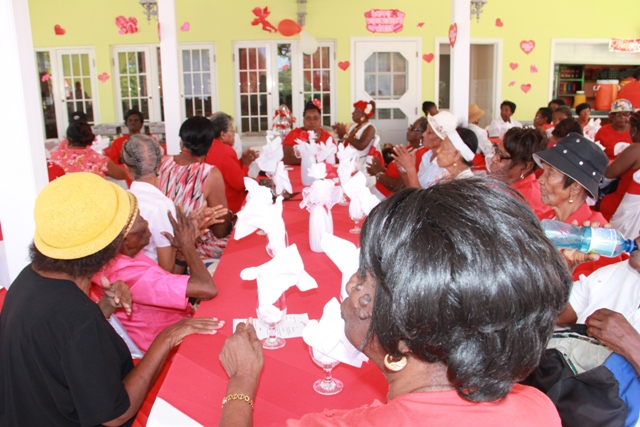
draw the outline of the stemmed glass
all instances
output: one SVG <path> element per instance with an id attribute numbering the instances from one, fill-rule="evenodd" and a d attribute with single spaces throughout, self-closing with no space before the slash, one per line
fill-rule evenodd
<path id="1" fill-rule="evenodd" d="M 358 224 L 365 217 L 364 213 L 361 213 L 361 216 L 357 217 L 351 216 L 351 218 L 355 223 L 355 225 L 353 229 L 349 230 L 350 233 L 355 234 L 360 234 L 361 230 L 361 229 Z"/>
<path id="2" fill-rule="evenodd" d="M 340 363 L 336 360 L 322 353 L 310 346 L 309 347 L 309 351 L 313 361 L 325 371 L 325 377 L 314 382 L 313 388 L 316 392 L 322 395 L 334 395 L 342 391 L 343 387 L 343 383 L 339 380 L 332 378 L 332 369 Z"/>
<path id="3" fill-rule="evenodd" d="M 267 305 L 260 307 L 258 299 L 258 305 L 256 311 L 259 320 L 268 326 L 268 337 L 261 340 L 264 349 L 273 350 L 281 348 L 285 346 L 286 342 L 283 338 L 277 337 L 276 332 L 276 325 L 282 321 L 286 315 L 287 311 L 286 301 L 284 292 L 273 305 L 274 306 Z"/>

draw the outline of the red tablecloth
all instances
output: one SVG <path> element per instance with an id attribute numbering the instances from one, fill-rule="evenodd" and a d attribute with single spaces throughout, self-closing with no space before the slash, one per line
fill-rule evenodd
<path id="1" fill-rule="evenodd" d="M 228 378 L 218 359 L 224 341 L 232 332 L 233 318 L 256 317 L 257 288 L 255 281 L 242 281 L 239 276 L 241 269 L 262 264 L 270 260 L 265 250 L 267 239 L 255 233 L 239 241 L 230 240 L 214 276 L 214 280 L 219 290 L 219 295 L 211 301 L 203 302 L 197 312 L 197 317 L 216 317 L 226 321 L 226 325 L 214 336 L 189 336 L 180 346 L 158 396 L 206 427 L 217 425 Z M 303 414 L 331 409 L 350 409 L 370 403 L 375 399 L 384 401 L 388 385 L 381 372 L 371 362 L 358 369 L 341 363 L 334 370 L 334 376 L 344 382 L 344 391 L 334 396 L 321 396 L 312 389 L 313 382 L 322 377 L 323 371 L 311 360 L 307 346 L 301 338 L 288 339 L 285 347 L 277 350 L 265 350 L 265 363 L 255 404 L 254 426 L 282 425 L 289 418 L 299 419 Z M 307 272 L 317 280 L 319 288 L 302 293 L 293 287 L 286 293 L 288 312 L 292 314 L 308 313 L 310 319 L 320 319 L 325 302 L 340 295 L 341 273 L 324 253 L 315 253 L 310 250 L 308 239 L 309 212 L 298 207 L 302 196 L 298 195 L 289 201 L 285 201 L 283 215 L 290 244 L 296 244 L 303 260 Z M 337 205 L 332 209 L 335 235 L 357 243 L 358 236 L 348 232 L 354 225 L 348 215 L 348 208 Z M 289 173 L 295 191 L 301 191 L 300 172 L 298 166 Z"/>

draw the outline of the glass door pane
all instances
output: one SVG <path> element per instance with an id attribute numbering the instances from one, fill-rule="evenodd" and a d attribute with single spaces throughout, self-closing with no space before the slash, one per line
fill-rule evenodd
<path id="1" fill-rule="evenodd" d="M 56 112 L 54 100 L 53 83 L 53 79 L 52 78 L 53 72 L 51 63 L 50 52 L 36 52 L 37 65 L 40 82 L 40 88 L 45 135 L 45 139 L 58 138 L 58 133 L 56 119 Z"/>
<path id="2" fill-rule="evenodd" d="M 240 132 L 264 132 L 269 130 L 269 99 L 270 92 L 269 87 L 270 74 L 268 68 L 268 46 L 261 47 L 239 47 L 236 52 L 238 56 L 238 72 L 240 111 L 240 117 L 237 121 L 240 127 Z"/>
<path id="3" fill-rule="evenodd" d="M 116 65 L 119 75 L 116 81 L 119 85 L 120 105 L 122 116 L 124 116 L 125 112 L 131 109 L 140 111 L 147 120 L 150 116 L 150 99 L 148 83 L 149 79 L 147 60 L 148 53 L 145 48 L 144 50 L 118 50 L 116 58 L 117 63 Z"/>
<path id="4" fill-rule="evenodd" d="M 309 101 L 315 99 L 319 99 L 322 104 L 322 126 L 331 126 L 331 111 L 332 91 L 331 70 L 330 66 L 331 60 L 331 49 L 327 46 L 322 46 L 312 55 L 303 54 L 303 82 L 302 86 L 303 100 L 303 105 Z"/>
<path id="5" fill-rule="evenodd" d="M 182 48 L 181 52 L 182 70 L 183 97 L 185 117 L 191 117 L 197 115 L 208 117 L 213 113 L 212 61 L 213 57 L 212 49 L 206 48 Z"/>
<path id="6" fill-rule="evenodd" d="M 64 90 L 64 95 L 62 100 L 65 105 L 64 109 L 67 114 L 67 118 L 71 116 L 73 112 L 82 112 L 86 114 L 88 122 L 93 125 L 95 121 L 93 103 L 93 88 L 91 75 L 90 58 L 88 53 L 60 53 L 59 57 L 62 67 L 61 71 Z"/>

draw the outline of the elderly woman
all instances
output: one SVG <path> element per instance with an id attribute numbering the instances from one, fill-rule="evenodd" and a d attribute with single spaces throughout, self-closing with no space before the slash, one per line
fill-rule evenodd
<path id="1" fill-rule="evenodd" d="M 321 142 L 326 143 L 331 137 L 330 133 L 322 128 L 322 105 L 319 99 L 315 99 L 306 103 L 303 113 L 303 127 L 294 129 L 288 133 L 283 142 L 283 151 L 284 155 L 283 160 L 286 165 L 301 165 L 301 159 L 296 157 L 294 150 L 296 144 L 296 140 L 299 139 L 304 141 L 308 141 L 308 134 L 306 135 L 302 132 L 314 132 L 317 137 L 316 142 Z"/>
<path id="2" fill-rule="evenodd" d="M 61 145 L 58 149 L 51 154 L 51 161 L 61 167 L 65 173 L 80 172 L 90 172 L 98 175 L 102 177 L 108 176 L 117 180 L 124 180 L 126 177 L 126 172 L 107 157 L 94 151 L 91 146 L 95 138 L 90 125 L 83 121 L 77 121 L 70 124 L 67 130 L 67 136 L 66 143 Z"/>
<path id="3" fill-rule="evenodd" d="M 88 294 L 92 276 L 116 256 L 125 234 L 131 229 L 138 214 L 134 197 L 116 185 L 90 173 L 76 173 L 61 177 L 46 186 L 38 196 L 34 211 L 36 230 L 31 249 L 31 262 L 14 281 L 7 294 L 0 321 L 0 426 L 59 426 L 130 425 L 171 349 L 189 335 L 195 333 L 213 334 L 219 323 L 212 319 L 185 319 L 161 332 L 153 342 L 144 358 L 134 368 L 128 348 L 106 319 L 119 307 L 131 312 L 131 293 L 122 282 L 110 283 L 103 278 L 105 297 L 96 304 L 89 299 Z"/>
<path id="4" fill-rule="evenodd" d="M 346 336 L 355 347 L 361 349 L 384 374 L 389 384 L 386 404 L 377 403 L 352 410 L 335 410 L 303 416 L 300 421 L 289 421 L 288 426 L 352 426 L 415 426 L 418 419 L 423 425 L 473 425 L 512 426 L 516 417 L 518 426 L 560 426 L 560 420 L 552 403 L 538 391 L 516 383 L 535 368 L 555 325 L 556 316 L 567 303 L 571 280 L 562 256 L 545 237 L 538 220 L 526 206 L 507 193 L 511 191 L 505 186 L 472 178 L 452 181 L 423 190 L 407 189 L 395 194 L 373 209 L 362 229 L 359 270 L 347 283 L 348 298 L 341 303 Z M 263 361 L 260 343 L 252 326 L 241 323 L 233 336 L 228 339 L 219 357 L 230 377 L 227 392 L 254 397 Z M 223 405 L 220 426 L 250 426 L 252 421 L 251 405 L 234 398 Z"/>
<path id="5" fill-rule="evenodd" d="M 195 116 L 186 120 L 180 128 L 181 150 L 180 154 L 166 157 L 162 160 L 159 171 L 159 189 L 176 204 L 182 205 L 188 215 L 193 211 L 197 211 L 204 206 L 228 208 L 225 192 L 225 185 L 223 177 L 219 169 L 204 162 L 205 157 L 213 141 L 215 132 L 213 123 L 205 117 Z M 212 225 L 198 240 L 198 251 L 203 258 L 219 258 L 225 248 L 231 228 L 231 213 L 222 216 L 223 222 Z"/>
<path id="6" fill-rule="evenodd" d="M 608 163 L 607 157 L 599 146 L 588 139 L 573 132 L 553 147 L 533 155 L 534 160 L 544 170 L 539 180 L 542 202 L 552 208 L 555 213 L 554 219 L 570 224 L 581 225 L 586 222 L 597 222 L 601 225 L 607 224 L 606 219 L 598 212 L 592 211 L 586 201 L 587 197 L 598 199 L 599 186 Z M 601 257 L 599 261 L 583 263 L 575 269 L 573 274 L 574 280 L 578 280 L 580 274 L 588 275 L 601 266 L 620 261 L 621 257 L 611 258 Z"/>
<path id="7" fill-rule="evenodd" d="M 376 138 L 376 129 L 369 120 L 375 113 L 376 104 L 374 100 L 368 101 L 360 100 L 353 104 L 354 109 L 352 115 L 353 124 L 347 130 L 346 125 L 339 123 L 334 124 L 333 128 L 340 139 L 345 145 L 350 144 L 358 151 L 360 160 L 359 167 L 363 169 L 365 160 L 370 150 L 374 145 Z"/>
<path id="8" fill-rule="evenodd" d="M 233 148 L 235 137 L 233 118 L 224 112 L 219 112 L 210 117 L 214 130 L 214 138 L 211 146 L 205 158 L 205 162 L 216 167 L 221 173 L 224 180 L 225 188 L 225 194 L 229 209 L 234 212 L 238 212 L 241 208 L 247 193 L 244 183 L 244 178 L 247 177 L 249 165 L 257 158 L 257 153 L 250 149 L 244 151 L 239 160 Z"/>
<path id="9" fill-rule="evenodd" d="M 611 161 L 615 158 L 614 149 L 615 145 L 619 142 L 625 142 L 632 143 L 631 137 L 629 133 L 629 119 L 631 114 L 634 110 L 633 106 L 630 101 L 623 99 L 618 99 L 612 103 L 611 109 L 609 115 L 611 122 L 610 124 L 602 126 L 595 136 L 595 141 L 599 141 L 605 148 L 605 152 Z"/>
<path id="10" fill-rule="evenodd" d="M 434 151 L 437 158 L 438 165 L 446 170 L 446 174 L 439 178 L 440 181 L 445 178 L 456 179 L 473 177 L 473 173 L 471 169 L 478 145 L 477 137 L 473 131 L 460 127 L 454 131 L 448 133 L 440 146 Z"/>
<path id="11" fill-rule="evenodd" d="M 544 204 L 541 200 L 540 186 L 535 173 L 539 168 L 533 158 L 534 154 L 547 148 L 547 138 L 542 130 L 531 128 L 513 128 L 506 132 L 503 139 L 494 148 L 495 154 L 492 159 L 490 176 L 503 182 L 519 192 L 522 197 L 530 206 L 539 219 L 549 218 L 553 212 L 550 207 Z"/>
<path id="12" fill-rule="evenodd" d="M 156 140 L 148 136 L 140 134 L 135 134 L 130 137 L 124 145 L 122 151 L 122 159 L 129 176 L 134 179 L 130 186 L 130 192 L 136 196 L 141 215 L 148 223 L 150 234 L 149 243 L 142 249 L 142 253 L 150 258 L 166 271 L 173 273 L 182 273 L 184 268 L 182 259 L 176 259 L 176 252 L 170 241 L 164 234 L 173 232 L 173 228 L 167 213 L 171 212 L 172 216 L 176 218 L 176 210 L 173 201 L 164 195 L 158 188 L 158 171 L 162 157 L 162 151 Z M 211 208 L 204 207 L 199 210 L 190 212 L 192 219 L 197 222 L 200 229 L 205 231 L 211 225 L 222 222 L 228 210 L 221 205 Z"/>
<path id="13" fill-rule="evenodd" d="M 382 165 L 377 157 L 372 157 L 371 163 L 367 165 L 367 172 L 376 179 L 375 191 L 373 190 L 380 199 L 384 199 L 400 189 L 404 188 L 404 184 L 401 175 L 401 173 L 397 166 L 395 161 L 391 161 L 386 168 Z M 426 117 L 421 117 L 412 124 L 408 129 L 406 133 L 406 139 L 410 144 L 406 147 L 408 153 L 414 153 L 415 157 L 414 165 L 416 170 L 418 169 L 423 156 L 430 148 L 423 147 L 422 138 L 423 134 L 426 130 L 428 121 Z"/>
<path id="14" fill-rule="evenodd" d="M 589 123 L 591 111 L 591 107 L 590 104 L 586 103 L 581 103 L 575 108 L 576 112 L 580 126 L 584 129 L 585 126 Z"/>

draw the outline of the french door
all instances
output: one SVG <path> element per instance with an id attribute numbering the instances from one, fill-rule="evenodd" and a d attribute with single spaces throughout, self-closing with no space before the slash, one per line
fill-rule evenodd
<path id="1" fill-rule="evenodd" d="M 180 52 L 180 72 L 181 96 L 182 100 L 181 109 L 181 114 L 183 119 L 197 115 L 208 117 L 212 114 L 217 111 L 217 94 L 215 90 L 215 52 L 213 44 L 179 44 Z"/>
<path id="2" fill-rule="evenodd" d="M 356 40 L 352 42 L 354 61 L 352 76 L 353 100 L 376 100 L 376 112 L 370 121 L 375 125 L 383 143 L 404 143 L 406 138 L 406 130 L 409 124 L 420 116 L 421 94 L 421 64 L 419 57 L 421 50 L 421 45 L 419 40 L 382 41 L 378 40 Z"/>

